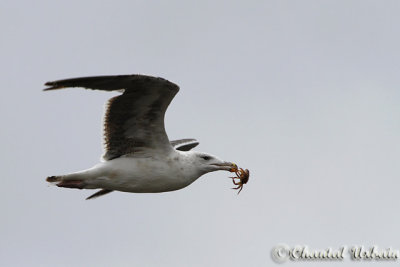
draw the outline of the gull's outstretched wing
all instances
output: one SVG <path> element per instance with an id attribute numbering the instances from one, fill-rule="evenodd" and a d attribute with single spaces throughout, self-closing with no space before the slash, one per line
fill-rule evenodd
<path id="1" fill-rule="evenodd" d="M 179 140 L 174 140 L 170 142 L 173 148 L 174 148 L 177 150 L 184 151 L 188 151 L 197 146 L 200 143 L 195 139 L 181 139 Z"/>
<path id="2" fill-rule="evenodd" d="M 82 87 L 90 89 L 107 90 L 105 91 L 123 90 L 123 94 L 110 99 L 108 103 L 104 121 L 105 151 L 104 160 L 110 160 L 125 155 L 145 156 L 153 154 L 168 153 L 172 148 L 165 131 L 164 122 L 164 118 L 166 110 L 173 98 L 180 89 L 177 85 L 161 78 L 141 75 L 121 75 L 117 76 L 106 76 L 88 77 L 69 79 L 50 82 L 45 84 L 50 87 L 44 90 L 53 90 L 68 87 Z"/>

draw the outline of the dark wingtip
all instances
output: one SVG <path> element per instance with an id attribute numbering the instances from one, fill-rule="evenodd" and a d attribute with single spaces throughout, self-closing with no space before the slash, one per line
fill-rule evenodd
<path id="1" fill-rule="evenodd" d="M 46 81 L 45 86 L 51 86 L 47 88 L 42 89 L 44 90 L 42 91 L 46 91 L 59 89 L 66 88 L 63 86 L 56 85 L 58 84 L 55 82 L 47 82 Z"/>

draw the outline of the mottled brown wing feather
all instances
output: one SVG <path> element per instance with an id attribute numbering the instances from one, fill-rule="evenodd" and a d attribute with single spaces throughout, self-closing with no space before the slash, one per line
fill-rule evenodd
<path id="1" fill-rule="evenodd" d="M 105 90 L 110 91 L 124 89 L 124 93 L 109 100 L 105 116 L 104 126 L 105 140 L 105 152 L 104 159 L 108 160 L 129 154 L 145 155 L 157 149 L 157 153 L 167 153 L 172 147 L 165 132 L 164 121 L 164 116 L 167 108 L 173 98 L 180 89 L 177 85 L 161 78 L 141 75 L 120 75 L 118 76 L 103 76 L 78 78 L 62 80 L 46 83 L 49 87 L 44 90 L 51 90 L 69 87 L 83 87 L 91 89 Z"/>

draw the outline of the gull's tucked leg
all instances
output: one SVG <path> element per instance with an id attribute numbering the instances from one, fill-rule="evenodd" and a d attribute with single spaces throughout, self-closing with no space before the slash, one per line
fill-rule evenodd
<path id="1" fill-rule="evenodd" d="M 71 188 L 80 189 L 84 189 L 86 184 L 81 180 L 64 180 L 56 184 L 59 187 Z"/>

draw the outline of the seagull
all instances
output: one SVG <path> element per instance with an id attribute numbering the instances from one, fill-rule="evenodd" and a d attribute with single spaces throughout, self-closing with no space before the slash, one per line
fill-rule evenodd
<path id="1" fill-rule="evenodd" d="M 47 181 L 59 187 L 78 189 L 101 189 L 88 197 L 90 199 L 104 195 L 114 191 L 138 193 L 156 193 L 172 191 L 181 189 L 191 184 L 201 176 L 207 173 L 220 170 L 235 172 L 239 169 L 235 163 L 224 161 L 208 153 L 190 151 L 200 143 L 195 139 L 190 138 L 170 141 L 165 131 L 164 120 L 166 110 L 172 100 L 179 90 L 177 85 L 163 78 L 141 75 L 116 75 L 114 76 L 101 76 L 74 78 L 47 82 L 44 91 L 55 90 L 70 87 L 82 87 L 86 89 L 123 92 L 121 94 L 110 99 L 107 104 L 104 120 L 104 151 L 103 160 L 92 168 L 74 173 L 47 177 Z"/>

